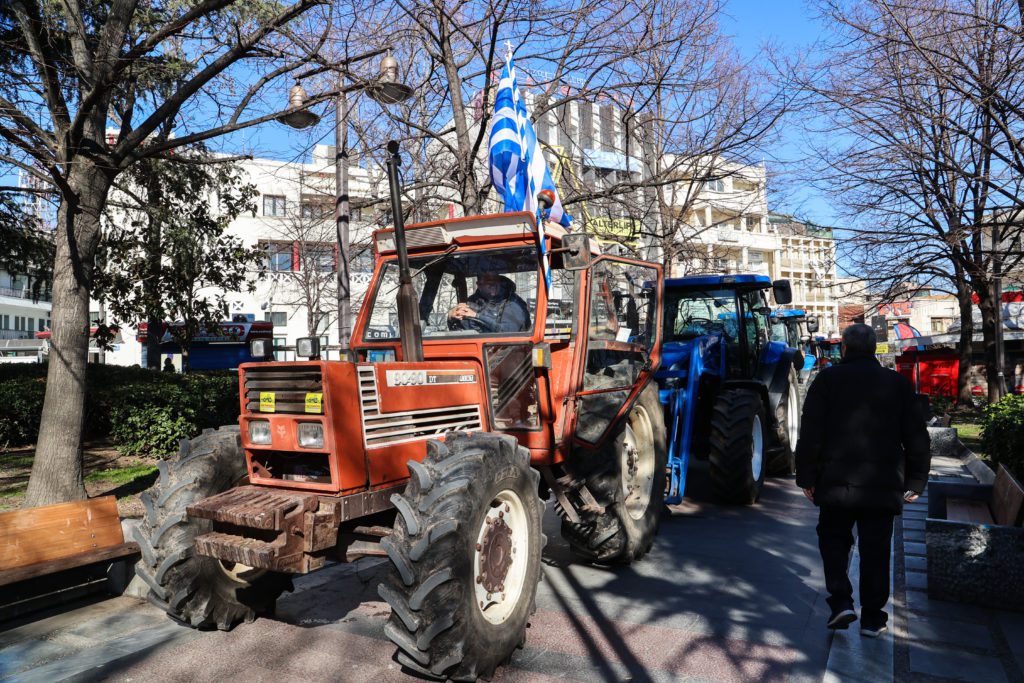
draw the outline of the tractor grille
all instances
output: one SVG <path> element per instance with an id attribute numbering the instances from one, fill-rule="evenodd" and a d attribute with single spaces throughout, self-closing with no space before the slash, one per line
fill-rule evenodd
<path id="1" fill-rule="evenodd" d="M 365 443 L 367 450 L 393 444 L 435 437 L 453 431 L 479 431 L 482 427 L 480 405 L 468 405 L 388 413 L 381 413 L 375 372 L 373 366 L 359 366 L 358 370 L 359 386 Z M 423 391 L 430 391 L 424 386 Z"/>
<path id="2" fill-rule="evenodd" d="M 320 366 L 283 364 L 276 366 L 270 366 L 257 369 L 248 369 L 244 371 L 244 381 L 247 412 L 261 412 L 261 394 L 273 393 L 275 413 L 306 413 L 306 394 L 323 392 L 322 370 Z"/>

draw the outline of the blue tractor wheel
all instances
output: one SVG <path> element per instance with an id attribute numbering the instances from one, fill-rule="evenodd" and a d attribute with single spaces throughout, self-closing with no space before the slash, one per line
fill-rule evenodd
<path id="1" fill-rule="evenodd" d="M 716 498 L 722 502 L 741 505 L 753 504 L 759 498 L 765 475 L 765 460 L 767 441 L 767 422 L 763 403 L 759 393 L 748 389 L 726 389 L 720 393 L 714 406 L 711 424 L 709 461 L 712 489 Z"/>

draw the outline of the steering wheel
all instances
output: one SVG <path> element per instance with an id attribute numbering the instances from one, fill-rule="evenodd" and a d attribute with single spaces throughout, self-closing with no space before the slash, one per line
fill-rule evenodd
<path id="1" fill-rule="evenodd" d="M 465 317 L 461 319 L 453 318 L 448 318 L 448 329 L 451 331 L 475 331 L 479 333 L 488 333 L 493 331 L 487 323 L 476 317 Z"/>

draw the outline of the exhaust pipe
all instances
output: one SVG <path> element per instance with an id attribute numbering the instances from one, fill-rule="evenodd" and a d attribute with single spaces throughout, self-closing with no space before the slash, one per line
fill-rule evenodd
<path id="1" fill-rule="evenodd" d="M 396 247 L 399 265 L 399 278 L 400 284 L 397 301 L 398 306 L 399 330 L 403 362 L 418 362 L 423 360 L 422 337 L 419 309 L 411 279 L 406 241 L 403 213 L 400 194 L 399 169 L 401 163 L 398 141 L 390 140 L 387 145 L 388 157 L 386 162 L 390 192 Z"/>

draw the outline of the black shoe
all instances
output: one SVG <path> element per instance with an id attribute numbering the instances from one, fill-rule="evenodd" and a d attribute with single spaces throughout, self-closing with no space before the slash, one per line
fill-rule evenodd
<path id="1" fill-rule="evenodd" d="M 876 618 L 872 619 L 863 619 L 860 631 L 861 635 L 872 638 L 876 638 L 888 629 L 887 628 L 886 620 L 884 617 L 880 619 Z"/>
<path id="2" fill-rule="evenodd" d="M 827 629 L 843 630 L 847 629 L 850 624 L 857 620 L 857 615 L 852 608 L 850 608 L 834 611 L 827 623 Z"/>

